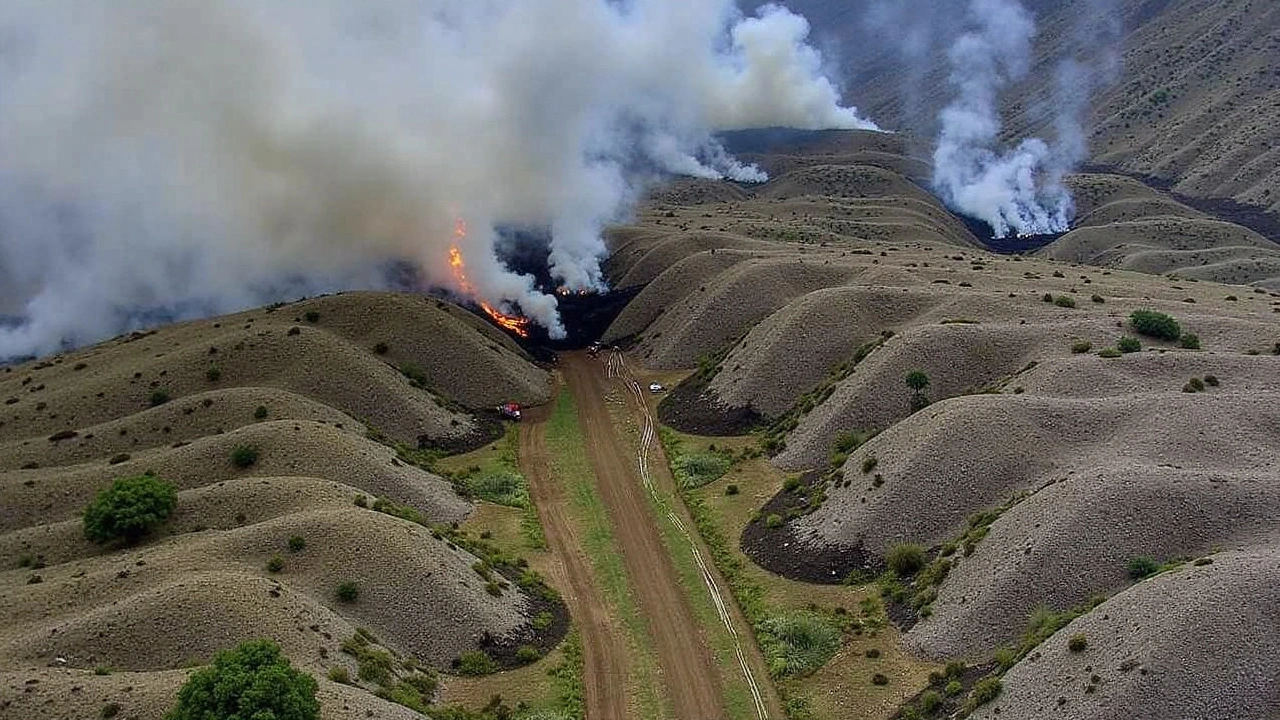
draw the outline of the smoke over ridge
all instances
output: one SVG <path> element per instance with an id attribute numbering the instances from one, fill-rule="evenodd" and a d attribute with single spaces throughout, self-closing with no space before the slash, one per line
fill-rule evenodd
<path id="1" fill-rule="evenodd" d="M 1076 21 L 1075 50 L 1057 64 L 1051 102 L 1054 137 L 1052 144 L 1039 138 L 1026 138 L 1010 149 L 1001 146 L 1000 92 L 1028 76 L 1036 30 L 1035 20 L 1018 0 L 967 0 L 966 13 L 970 29 L 953 42 L 949 50 L 950 81 L 956 92 L 955 99 L 942 111 L 937 145 L 934 154 L 934 185 L 942 199 L 956 211 L 986 222 L 997 236 L 1059 233 L 1068 230 L 1075 209 L 1070 193 L 1062 180 L 1088 156 L 1087 138 L 1083 125 L 1092 92 L 1098 84 L 1112 81 L 1118 69 L 1119 20 L 1113 0 L 1087 0 L 1088 13 Z"/>
<path id="2" fill-rule="evenodd" d="M 601 288 L 602 225 L 623 218 L 647 182 L 664 172 L 759 182 L 764 174 L 731 158 L 711 137 L 714 131 L 781 125 L 803 128 L 875 128 L 841 100 L 808 39 L 806 20 L 772 4 L 745 18 L 726 0 L 367 0 L 116 0 L 106 4 L 68 0 L 16 0 L 0 5 L 0 310 L 23 316 L 20 327 L 0 326 L 0 357 L 54 350 L 120 331 L 137 311 L 159 309 L 182 315 L 223 312 L 304 292 L 381 286 L 386 263 L 407 259 L 432 283 L 450 286 L 447 258 L 457 217 L 471 229 L 462 245 L 469 276 L 486 299 L 521 311 L 557 333 L 556 300 L 536 290 L 532 278 L 507 272 L 494 253 L 495 228 L 503 224 L 550 227 L 552 275 L 572 290 Z"/>

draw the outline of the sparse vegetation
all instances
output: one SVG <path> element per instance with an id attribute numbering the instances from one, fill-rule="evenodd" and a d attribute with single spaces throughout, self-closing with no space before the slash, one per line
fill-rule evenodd
<path id="1" fill-rule="evenodd" d="M 924 567 L 926 560 L 926 551 L 924 547 L 918 544 L 910 543 L 900 543 L 889 548 L 886 554 L 886 563 L 891 571 L 899 577 L 906 577 L 914 574 Z"/>
<path id="2" fill-rule="evenodd" d="M 1192 377 L 1183 388 L 1183 393 L 1194 393 L 1203 392 L 1206 388 L 1204 381 L 1197 377 Z"/>
<path id="3" fill-rule="evenodd" d="M 346 603 L 351 603 L 356 601 L 360 594 L 360 590 L 358 584 L 353 581 L 344 581 L 337 586 L 336 594 L 339 600 Z"/>
<path id="4" fill-rule="evenodd" d="M 206 371 L 205 375 L 208 382 L 215 383 L 220 380 L 222 373 L 220 368 L 216 365 L 211 365 Z"/>
<path id="5" fill-rule="evenodd" d="M 459 674 L 466 676 L 482 676 L 497 672 L 499 668 L 495 661 L 486 653 L 480 650 L 462 652 L 456 662 L 456 669 Z"/>
<path id="6" fill-rule="evenodd" d="M 268 417 L 268 409 L 265 405 L 260 405 L 255 408 L 253 416 L 256 420 L 262 420 Z"/>
<path id="7" fill-rule="evenodd" d="M 234 448 L 231 455 L 231 460 L 233 465 L 238 468 L 244 469 L 253 466 L 259 458 L 259 451 L 256 446 L 246 445 L 239 445 Z"/>
<path id="8" fill-rule="evenodd" d="M 1001 694 L 1003 687 L 1000 677 L 989 676 L 977 682 L 966 701 L 963 710 L 969 714 L 982 705 L 994 700 Z"/>
<path id="9" fill-rule="evenodd" d="M 873 685 L 880 686 L 889 685 L 889 678 L 884 673 L 873 673 L 871 681 Z"/>
<path id="10" fill-rule="evenodd" d="M 906 375 L 904 379 L 906 386 L 912 390 L 911 409 L 913 413 L 931 404 L 925 392 L 930 384 L 930 379 L 922 370 L 915 370 L 910 372 Z"/>
<path id="11" fill-rule="evenodd" d="M 389 347 L 387 343 L 383 342 L 379 342 L 374 346 L 373 350 L 375 354 L 380 355 L 386 355 L 389 351 Z"/>
<path id="12" fill-rule="evenodd" d="M 765 524 L 767 528 L 774 529 L 779 528 L 783 525 L 783 520 L 781 516 L 775 513 L 771 513 L 766 517 Z"/>
<path id="13" fill-rule="evenodd" d="M 1101 350 L 1097 355 L 1102 358 L 1112 359 L 1121 357 L 1123 354 L 1119 349 L 1112 347 Z"/>
<path id="14" fill-rule="evenodd" d="M 1141 343 L 1138 339 L 1131 336 L 1123 336 L 1117 340 L 1116 349 L 1123 353 L 1134 353 L 1141 351 Z"/>
<path id="15" fill-rule="evenodd" d="M 728 484 L 725 489 L 724 494 L 727 496 L 734 496 L 739 494 L 740 490 L 738 484 Z"/>
<path id="16" fill-rule="evenodd" d="M 293 668 L 275 643 L 268 640 L 256 640 L 243 643 L 234 649 L 221 652 L 215 657 L 211 666 L 194 672 L 179 692 L 176 706 L 165 716 L 165 720 L 208 720 L 212 718 L 241 718 L 245 720 L 317 720 L 320 708 L 316 698 L 317 682 L 312 676 Z"/>
<path id="17" fill-rule="evenodd" d="M 1220 384 L 1220 380 L 1214 375 L 1206 375 L 1204 378 L 1204 383 L 1211 387 L 1218 387 Z"/>
<path id="18" fill-rule="evenodd" d="M 1068 641 L 1068 650 L 1073 653 L 1077 653 L 1082 652 L 1086 649 L 1088 644 L 1086 636 L 1082 634 L 1074 634 Z"/>
<path id="19" fill-rule="evenodd" d="M 289 538 L 287 542 L 287 546 L 290 552 L 296 553 L 302 551 L 306 546 L 306 541 L 302 536 L 294 535 Z"/>
<path id="20" fill-rule="evenodd" d="M 278 553 L 271 556 L 266 565 L 267 571 L 271 573 L 278 573 L 283 571 L 285 565 L 284 558 Z"/>
<path id="21" fill-rule="evenodd" d="M 831 621 L 819 613 L 803 611 L 794 611 L 769 617 L 756 624 L 756 634 L 772 675 L 776 678 L 805 676 L 811 674 L 823 666 L 839 648 L 841 643 L 841 630 Z"/>
<path id="22" fill-rule="evenodd" d="M 1191 333 L 1184 333 L 1179 340 L 1179 346 L 1184 349 L 1197 350 L 1201 349 L 1201 344 L 1198 335 Z"/>
<path id="23" fill-rule="evenodd" d="M 149 402 L 152 407 L 157 407 L 166 403 L 171 399 L 168 390 L 163 388 L 158 388 L 153 390 L 149 397 Z"/>
<path id="24" fill-rule="evenodd" d="M 1089 353 L 1092 349 L 1092 344 L 1088 341 L 1076 341 L 1071 347 L 1071 352 L 1075 354 L 1084 354 Z"/>
<path id="25" fill-rule="evenodd" d="M 150 475 L 117 479 L 110 488 L 102 491 L 83 513 L 84 532 L 87 538 L 100 543 L 120 539 L 130 543 L 135 542 L 151 532 L 171 515 L 177 503 L 176 491 L 173 485 Z"/>
<path id="26" fill-rule="evenodd" d="M 1166 314 L 1150 310 L 1136 310 L 1129 316 L 1130 324 L 1134 331 L 1142 335 L 1168 341 L 1177 341 L 1182 334 L 1181 327 L 1175 319 Z"/>
<path id="27" fill-rule="evenodd" d="M 351 682 L 349 671 L 347 667 L 338 665 L 330 667 L 327 674 L 328 679 L 332 682 L 343 684 L 350 684 Z"/>
<path id="28" fill-rule="evenodd" d="M 313 310 L 305 312 L 304 318 L 307 322 L 312 324 L 317 323 L 320 319 L 320 312 Z"/>
<path id="29" fill-rule="evenodd" d="M 1162 568 L 1161 564 L 1149 557 L 1145 556 L 1140 556 L 1132 559 L 1128 565 L 1128 573 L 1130 577 L 1136 580 L 1144 579 L 1152 576 L 1160 572 Z"/>
<path id="30" fill-rule="evenodd" d="M 1054 298 L 1054 304 L 1058 307 L 1072 309 L 1076 308 L 1076 300 L 1070 296 L 1065 295 L 1061 295 Z"/>

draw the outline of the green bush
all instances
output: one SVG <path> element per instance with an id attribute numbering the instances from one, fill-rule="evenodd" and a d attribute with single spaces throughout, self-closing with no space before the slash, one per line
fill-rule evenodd
<path id="1" fill-rule="evenodd" d="M 1045 293 L 1041 298 L 1044 303 L 1054 303 L 1054 296 L 1050 293 Z"/>
<path id="2" fill-rule="evenodd" d="M 541 611 L 531 621 L 531 626 L 536 630 L 543 631 L 549 629 L 552 625 L 554 621 L 554 617 L 549 611 Z"/>
<path id="3" fill-rule="evenodd" d="M 701 487 L 717 480 L 727 472 L 732 464 L 730 458 L 720 452 L 708 452 L 678 456 L 675 465 L 676 473 L 684 488 L 694 488 Z"/>
<path id="4" fill-rule="evenodd" d="M 1071 346 L 1071 352 L 1075 354 L 1082 354 L 1089 353 L 1092 349 L 1092 344 L 1087 341 L 1078 341 Z"/>
<path id="5" fill-rule="evenodd" d="M 1218 387 L 1220 384 L 1220 380 L 1214 375 L 1206 375 L 1204 378 L 1204 383 L 1209 386 L 1214 387 Z"/>
<path id="6" fill-rule="evenodd" d="M 916 393 L 921 393 L 930 386 L 930 378 L 921 370 L 914 370 L 906 375 L 904 381 L 906 385 Z"/>
<path id="7" fill-rule="evenodd" d="M 861 469 L 864 474 L 869 474 L 875 469 L 878 464 L 878 460 L 874 455 L 866 455 L 861 465 Z"/>
<path id="8" fill-rule="evenodd" d="M 1116 344 L 1116 348 L 1122 353 L 1132 353 L 1141 351 L 1141 344 L 1138 339 L 1130 336 L 1124 336 L 1119 338 Z"/>
<path id="9" fill-rule="evenodd" d="M 338 599 L 348 603 L 356 601 L 360 593 L 358 584 L 353 581 L 344 581 L 338 585 L 336 592 Z"/>
<path id="10" fill-rule="evenodd" d="M 883 686 L 889 684 L 889 678 L 885 674 L 881 673 L 874 673 L 871 680 L 874 685 L 879 686 Z"/>
<path id="11" fill-rule="evenodd" d="M 313 324 L 318 322 L 320 318 L 320 312 L 312 310 L 305 313 L 304 317 L 307 322 Z"/>
<path id="12" fill-rule="evenodd" d="M 1150 557 L 1141 556 L 1132 559 L 1128 565 L 1128 572 L 1131 578 L 1138 580 L 1153 576 L 1159 572 L 1161 568 L 1160 564 Z"/>
<path id="13" fill-rule="evenodd" d="M 1081 634 L 1075 634 L 1068 641 L 1068 648 L 1070 652 L 1075 653 L 1083 652 L 1087 647 L 1087 639 L 1085 635 Z"/>
<path id="14" fill-rule="evenodd" d="M 276 553 L 269 559 L 266 565 L 266 569 L 271 573 L 280 573 L 284 568 L 285 563 L 283 558 L 280 554 Z"/>
<path id="15" fill-rule="evenodd" d="M 108 720 L 115 717 L 119 714 L 121 707 L 119 703 L 111 702 L 106 704 L 100 709 L 99 716 L 104 720 Z"/>
<path id="16" fill-rule="evenodd" d="M 1130 316 L 1130 324 L 1137 333 L 1162 340 L 1175 341 L 1179 339 L 1182 333 L 1179 323 L 1169 315 L 1151 310 L 1136 310 Z"/>
<path id="17" fill-rule="evenodd" d="M 835 653 L 841 645 L 841 632 L 831 621 L 819 614 L 805 611 L 793 611 L 765 618 L 756 627 L 756 632 L 771 673 L 775 678 L 806 676 L 818 671 Z"/>
<path id="18" fill-rule="evenodd" d="M 927 690 L 920 696 L 920 709 L 927 714 L 932 714 L 943 704 L 943 698 L 938 692 L 931 690 Z"/>
<path id="19" fill-rule="evenodd" d="M 976 683 L 971 691 L 965 706 L 970 713 L 978 707 L 995 699 L 999 696 L 1002 690 L 1002 681 L 997 677 L 986 677 Z"/>
<path id="20" fill-rule="evenodd" d="M 234 448 L 232 452 L 231 459 L 232 463 L 235 467 L 243 469 L 253 466 L 257 461 L 259 457 L 259 452 L 256 447 L 248 445 L 241 445 Z"/>
<path id="21" fill-rule="evenodd" d="M 347 666 L 334 666 L 329 668 L 327 675 L 328 679 L 332 682 L 343 684 L 350 684 L 350 675 Z"/>
<path id="22" fill-rule="evenodd" d="M 215 657 L 212 666 L 194 672 L 179 692 L 176 706 L 165 716 L 165 720 L 314 720 L 319 717 L 320 705 L 316 698 L 317 682 L 311 675 L 294 669 L 275 643 L 266 640 L 244 642 L 234 649 L 221 652 Z"/>
<path id="23" fill-rule="evenodd" d="M 799 477 L 795 476 L 789 476 L 784 480 L 783 489 L 786 492 L 794 492 L 800 488 L 801 482 Z"/>
<path id="24" fill-rule="evenodd" d="M 734 484 L 730 484 L 726 486 L 724 493 L 727 496 L 735 496 L 739 494 L 740 490 L 738 485 Z"/>
<path id="25" fill-rule="evenodd" d="M 457 670 L 461 675 L 470 676 L 482 676 L 497 672 L 499 668 L 495 661 L 484 651 L 475 650 L 462 652 L 457 661 Z"/>
<path id="26" fill-rule="evenodd" d="M 1091 298 L 1091 302 L 1099 304 L 1103 304 L 1106 302 L 1104 297 L 1095 293 Z"/>
<path id="27" fill-rule="evenodd" d="M 1203 392 L 1206 388 L 1205 384 L 1199 377 L 1193 377 L 1188 382 L 1183 389 L 1184 392 Z"/>
<path id="28" fill-rule="evenodd" d="M 389 348 L 386 342 L 379 342 L 374 346 L 373 351 L 378 355 L 385 355 L 389 352 Z"/>
<path id="29" fill-rule="evenodd" d="M 781 527 L 783 523 L 781 516 L 777 514 L 769 514 L 766 519 L 765 524 L 767 528 L 774 529 Z"/>
<path id="30" fill-rule="evenodd" d="M 302 551 L 306 545 L 305 539 L 301 536 L 294 535 L 290 537 L 287 542 L 287 546 L 290 552 L 296 553 Z"/>
<path id="31" fill-rule="evenodd" d="M 1115 348 L 1105 348 L 1098 353 L 1098 357 L 1109 359 L 1122 357 L 1122 352 Z"/>
<path id="32" fill-rule="evenodd" d="M 163 388 L 158 388 L 153 390 L 149 397 L 149 402 L 152 407 L 156 407 L 165 404 L 171 399 L 168 390 Z"/>
<path id="33" fill-rule="evenodd" d="M 953 697 L 961 693 L 963 689 L 962 683 L 957 680 L 952 680 L 948 682 L 944 688 L 944 692 L 947 696 L 951 696 Z"/>
<path id="34" fill-rule="evenodd" d="M 502 506 L 521 508 L 528 507 L 531 502 L 524 477 L 514 470 L 502 470 L 470 475 L 462 483 L 470 495 Z"/>
<path id="35" fill-rule="evenodd" d="M 1198 350 L 1202 347 L 1198 335 L 1191 333 L 1184 333 L 1179 340 L 1180 347 L 1184 349 Z"/>
<path id="36" fill-rule="evenodd" d="M 268 415 L 268 407 L 261 405 L 256 407 L 253 415 L 255 419 L 260 420 L 265 419 Z"/>
<path id="37" fill-rule="evenodd" d="M 211 365 L 206 371 L 206 379 L 210 382 L 215 383 L 219 381 L 221 377 L 221 369 L 216 365 Z"/>
<path id="38" fill-rule="evenodd" d="M 88 539 L 99 543 L 119 539 L 132 543 L 140 539 L 162 523 L 171 515 L 176 505 L 177 498 L 174 486 L 153 476 L 145 475 L 136 477 L 116 479 L 110 488 L 102 491 L 83 513 L 84 533 Z"/>
<path id="39" fill-rule="evenodd" d="M 1056 297 L 1054 300 L 1054 304 L 1059 307 L 1072 309 L 1076 307 L 1076 303 L 1073 297 L 1062 295 Z"/>
<path id="40" fill-rule="evenodd" d="M 910 543 L 900 543 L 891 547 L 886 554 L 886 562 L 890 570 L 900 577 L 904 577 L 914 574 L 924 567 L 926 560 L 926 551 L 924 547 L 918 544 Z"/>
<path id="41" fill-rule="evenodd" d="M 516 655 L 516 659 L 522 663 L 531 663 L 536 661 L 541 658 L 541 652 L 535 647 L 531 645 L 522 645 L 517 650 Z"/>

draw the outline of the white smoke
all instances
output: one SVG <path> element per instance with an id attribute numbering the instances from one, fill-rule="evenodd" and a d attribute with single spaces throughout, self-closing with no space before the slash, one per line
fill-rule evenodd
<path id="1" fill-rule="evenodd" d="M 22 304 L 23 326 L 0 330 L 0 357 L 51 350 L 117 332 L 138 309 L 183 315 L 227 311 L 305 291 L 379 286 L 384 262 L 407 258 L 435 283 L 450 286 L 446 260 L 456 217 L 466 218 L 471 231 L 462 247 L 471 279 L 486 298 L 515 307 L 557 332 L 556 301 L 502 267 L 493 250 L 496 225 L 551 227 L 553 275 L 572 290 L 601 288 L 602 226 L 623 218 L 655 170 L 752 181 L 765 179 L 758 169 L 735 162 L 711 137 L 715 131 L 779 125 L 807 128 L 873 128 L 841 99 L 807 40 L 808 23 L 777 5 L 764 6 L 753 18 L 739 15 L 729 0 L 283 0 L 8 0 L 0 8 L 0 307 Z"/>
<path id="2" fill-rule="evenodd" d="M 1078 120 L 1057 122 L 1059 141 L 1053 146 L 1038 138 L 1026 139 L 1011 149 L 1000 148 L 999 96 L 1003 89 L 1027 76 L 1032 44 L 1036 31 L 1033 19 L 1017 0 L 968 0 L 968 15 L 975 28 L 959 37 L 950 49 L 951 81 L 957 92 L 956 99 L 942 111 L 938 144 L 934 154 L 934 184 L 942 199 L 958 212 L 982 220 L 992 227 L 996 238 L 1016 234 L 1043 234 L 1067 231 L 1074 209 L 1070 193 L 1061 180 L 1084 155 L 1086 148 Z M 1060 118 L 1078 118 L 1088 96 L 1081 93 Z M 1060 76 L 1066 86 L 1074 89 L 1072 72 L 1066 65 Z"/>

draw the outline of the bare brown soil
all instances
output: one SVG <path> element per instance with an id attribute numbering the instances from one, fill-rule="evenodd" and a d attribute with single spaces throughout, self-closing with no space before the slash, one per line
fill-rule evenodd
<path id="1" fill-rule="evenodd" d="M 584 697 L 586 716 L 589 720 L 627 717 L 626 660 L 626 643 L 616 619 L 610 616 L 597 587 L 577 529 L 569 515 L 568 500 L 551 475 L 550 460 L 545 441 L 545 423 L 550 411 L 549 405 L 528 410 L 520 431 L 520 462 L 543 527 L 549 548 L 558 560 L 551 572 L 555 586 L 561 589 L 580 630 L 584 659 Z"/>
<path id="2" fill-rule="evenodd" d="M 695 720 L 709 720 L 726 717 L 718 671 L 702 635 L 649 510 L 643 487 L 631 457 L 614 427 L 604 400 L 606 382 L 603 365 L 579 353 L 564 356 L 563 367 L 569 388 L 577 404 L 600 496 L 607 510 L 623 556 L 624 565 L 639 607 L 647 619 L 664 679 L 665 689 L 677 718 Z M 547 526 L 548 542 L 554 531 Z"/>

